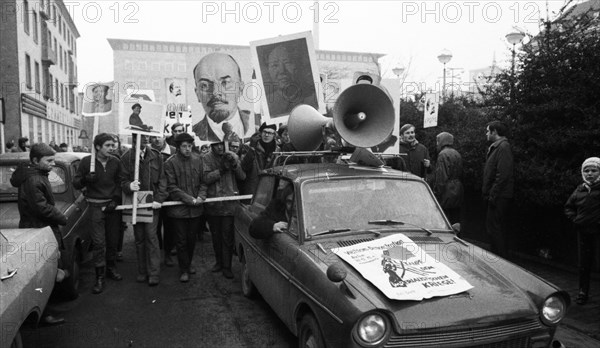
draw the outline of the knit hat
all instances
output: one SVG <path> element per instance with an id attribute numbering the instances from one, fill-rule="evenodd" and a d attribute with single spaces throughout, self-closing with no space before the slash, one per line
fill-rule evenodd
<path id="1" fill-rule="evenodd" d="M 436 139 L 437 141 L 437 145 L 439 148 L 443 148 L 445 146 L 449 146 L 453 145 L 454 141 L 454 139 L 453 135 L 447 132 L 442 132 L 437 135 Z"/>
<path id="2" fill-rule="evenodd" d="M 53 156 L 57 153 L 56 152 L 50 145 L 43 143 L 35 143 L 31 148 L 29 155 L 31 162 L 34 158 L 41 159 L 42 157 L 49 156 Z"/>
<path id="3" fill-rule="evenodd" d="M 596 182 L 600 181 L 600 175 L 595 182 L 589 182 L 586 178 L 584 174 L 584 171 L 586 167 L 590 167 L 591 166 L 600 169 L 600 158 L 596 157 L 590 157 L 583 162 L 581 169 L 582 175 L 584 182 L 590 185 L 594 184 Z"/>

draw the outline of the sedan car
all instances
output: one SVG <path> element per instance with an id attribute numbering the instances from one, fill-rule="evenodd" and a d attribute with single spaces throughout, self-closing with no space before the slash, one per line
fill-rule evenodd
<path id="1" fill-rule="evenodd" d="M 75 189 L 72 184 L 73 178 L 81 159 L 90 154 L 82 153 L 57 153 L 55 157 L 55 165 L 49 175 L 49 180 L 51 184 L 57 208 L 63 212 L 67 218 L 67 224 L 60 227 L 64 249 L 60 251 L 60 266 L 69 272 L 69 276 L 62 281 L 58 287 L 67 299 L 73 299 L 78 296 L 79 278 L 79 268 L 81 263 L 91 257 L 90 248 L 91 241 L 90 234 L 90 221 L 88 205 L 81 191 Z M 0 155 L 0 229 L 18 228 L 20 218 L 17 201 L 18 195 L 18 189 L 10 184 L 10 179 L 17 166 L 29 162 L 29 152 L 11 153 Z"/>
<path id="2" fill-rule="evenodd" d="M 27 322 L 35 324 L 39 321 L 55 284 L 58 258 L 58 245 L 50 226 L 39 229 L 1 229 L 0 234 L 0 321 L 2 325 L 0 332 L 0 347 L 18 347 L 22 346 L 20 331 L 23 324 Z"/>
<path id="3" fill-rule="evenodd" d="M 256 289 L 298 340 L 301 347 L 549 347 L 552 343 L 557 324 L 563 319 L 570 301 L 568 294 L 524 269 L 460 239 L 457 234 L 458 226 L 450 226 L 430 188 L 422 179 L 407 173 L 385 168 L 375 168 L 344 164 L 289 164 L 271 169 L 262 174 L 251 204 L 241 205 L 235 220 L 235 246 L 242 265 L 242 290 L 246 296 L 252 296 Z M 284 221 L 289 225 L 278 234 L 267 230 L 250 235 L 250 227 L 256 219 L 269 215 L 265 211 L 275 198 L 287 203 Z M 293 189 L 293 199 L 288 195 L 282 200 L 285 190 Z"/>

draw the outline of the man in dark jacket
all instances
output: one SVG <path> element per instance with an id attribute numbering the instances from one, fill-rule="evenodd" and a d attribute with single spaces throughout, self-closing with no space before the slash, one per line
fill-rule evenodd
<path id="1" fill-rule="evenodd" d="M 242 194 L 253 194 L 258 184 L 258 175 L 263 170 L 272 167 L 274 158 L 273 153 L 280 151 L 275 139 L 277 127 L 275 124 L 268 125 L 264 122 L 259 129 L 259 136 L 256 142 L 251 142 L 247 152 L 244 156 L 241 165 L 246 177 L 242 188 Z"/>
<path id="2" fill-rule="evenodd" d="M 67 218 L 61 211 L 56 208 L 51 185 L 48 178 L 49 173 L 54 165 L 55 152 L 49 145 L 42 143 L 32 145 L 30 153 L 30 164 L 18 167 L 11 177 L 10 181 L 13 187 L 18 187 L 18 208 L 20 216 L 19 228 L 41 228 L 46 226 L 50 226 L 57 240 L 58 246 L 62 245 L 62 238 L 58 225 L 67 225 Z M 46 324 L 59 324 L 64 323 L 64 319 L 54 317 L 45 311 L 42 318 L 42 322 Z"/>
<path id="3" fill-rule="evenodd" d="M 136 249 L 138 272 L 136 281 L 143 282 L 147 280 L 149 286 L 154 286 L 159 284 L 160 262 L 161 258 L 157 232 L 159 214 L 162 203 L 167 199 L 166 182 L 161 154 L 156 150 L 148 146 L 148 135 L 133 135 L 133 147 L 121 156 L 122 170 L 120 181 L 124 193 L 130 195 L 138 191 L 152 191 L 152 207 L 153 213 L 152 222 L 138 222 L 133 226 Z M 135 181 L 136 143 L 140 139 L 139 179 Z"/>
<path id="4" fill-rule="evenodd" d="M 514 184 L 514 164 L 512 151 L 507 139 L 508 127 L 503 123 L 499 121 L 494 121 L 488 124 L 486 131 L 487 140 L 492 143 L 487 150 L 486 160 L 484 169 L 483 178 L 482 192 L 484 200 L 487 204 L 486 225 L 487 233 L 492 237 L 491 251 L 496 253 L 500 256 L 504 257 L 508 257 L 507 238 L 505 225 L 511 200 L 513 196 Z"/>
<path id="5" fill-rule="evenodd" d="M 452 134 L 446 132 L 441 132 L 436 138 L 437 148 L 439 153 L 435 168 L 435 182 L 433 186 L 433 190 L 446 215 L 451 223 L 455 223 L 460 222 L 460 212 L 464 194 L 463 186 L 461 181 L 463 169 L 462 158 L 459 152 L 453 148 L 454 138 Z"/>
<path id="6" fill-rule="evenodd" d="M 288 224 L 292 219 L 293 215 L 294 193 L 292 184 L 288 184 L 282 191 L 278 193 L 276 198 L 271 201 L 265 210 L 258 215 L 251 223 L 249 228 L 249 232 L 252 237 L 259 239 L 267 239 L 275 233 L 281 233 L 288 230 Z"/>
<path id="7" fill-rule="evenodd" d="M 400 154 L 407 154 L 404 158 L 406 167 L 406 170 L 426 180 L 426 175 L 432 172 L 429 153 L 427 147 L 417 141 L 415 135 L 415 127 L 411 124 L 405 124 L 400 129 L 400 134 L 401 138 L 400 145 Z M 405 170 L 402 168 L 396 168 L 394 169 Z"/>
<path id="8" fill-rule="evenodd" d="M 225 145 L 222 141 L 211 144 L 211 151 L 203 157 L 203 177 L 207 186 L 207 198 L 212 198 L 238 195 L 237 180 L 244 180 L 246 176 L 241 167 L 239 159 L 237 155 L 230 151 L 225 151 Z M 237 207 L 240 203 L 237 201 L 221 201 L 223 202 L 205 203 L 205 209 L 212 237 L 212 241 L 215 254 L 216 261 L 211 271 L 216 272 L 222 271 L 223 276 L 229 279 L 233 278 L 231 267 L 233 249 L 234 225 L 234 215 Z M 273 131 L 273 139 L 275 131 Z"/>
<path id="9" fill-rule="evenodd" d="M 93 294 L 99 294 L 104 290 L 105 284 L 104 280 L 105 276 L 118 281 L 122 280 L 122 276 L 117 272 L 116 262 L 121 222 L 121 215 L 114 210 L 121 202 L 121 191 L 119 183 L 122 168 L 120 160 L 112 154 L 115 144 L 113 134 L 101 133 L 94 137 L 94 150 L 96 151 L 95 170 L 91 172 L 91 156 L 87 156 L 82 159 L 73 181 L 74 188 L 81 190 L 85 188 L 84 193 L 90 209 L 92 230 L 91 236 L 93 248 L 92 253 L 93 262 L 96 269 L 96 282 L 92 290 Z"/>
<path id="10" fill-rule="evenodd" d="M 168 160 L 165 165 L 165 170 L 167 181 L 167 190 L 171 200 L 180 201 L 185 204 L 168 207 L 167 213 L 172 222 L 176 235 L 175 239 L 180 272 L 180 282 L 188 282 L 190 274 L 196 273 L 195 269 L 191 266 L 196 242 L 196 234 L 200 229 L 201 218 L 203 211 L 202 203 L 206 197 L 206 184 L 202 181 L 203 161 L 201 156 L 193 151 L 194 143 L 194 138 L 186 132 L 176 136 L 176 143 L 177 153 Z"/>

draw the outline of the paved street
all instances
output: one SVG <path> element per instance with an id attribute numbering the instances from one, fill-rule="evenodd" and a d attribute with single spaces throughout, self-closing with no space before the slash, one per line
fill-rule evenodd
<path id="1" fill-rule="evenodd" d="M 26 346 L 45 347 L 254 347 L 292 347 L 296 345 L 295 338 L 260 297 L 251 301 L 242 295 L 239 278 L 239 264 L 234 261 L 235 280 L 227 280 L 219 273 L 209 273 L 213 263 L 212 248 L 209 236 L 205 234 L 205 241 L 196 245 L 200 252 L 195 258 L 194 263 L 198 271 L 187 285 L 178 282 L 178 271 L 176 267 L 162 269 L 160 286 L 152 287 L 135 282 L 136 265 L 132 234 L 128 229 L 125 244 L 125 260 L 118 265 L 125 279 L 121 282 L 109 281 L 104 294 L 91 295 L 94 275 L 91 266 L 83 269 L 80 299 L 71 302 L 51 304 L 53 308 L 66 318 L 67 323 L 57 327 L 42 327 L 34 331 L 25 331 L 24 338 Z M 556 337 L 569 348 L 596 348 L 600 346 L 600 341 L 596 340 L 600 333 L 600 282 L 597 277 L 592 284 L 595 295 L 587 306 L 572 305 L 565 321 L 558 329 Z M 576 295 L 576 275 L 552 266 L 533 262 L 526 259 L 518 259 L 518 263 L 527 269 L 551 281 L 567 290 L 572 296 Z"/>

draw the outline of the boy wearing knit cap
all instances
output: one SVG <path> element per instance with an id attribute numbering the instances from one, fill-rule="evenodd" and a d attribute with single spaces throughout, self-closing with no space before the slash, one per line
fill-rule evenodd
<path id="1" fill-rule="evenodd" d="M 589 295 L 590 279 L 591 270 L 594 256 L 594 248 L 600 235 L 600 158 L 596 157 L 590 157 L 583 162 L 581 169 L 583 183 L 576 188 L 567 201 L 565 205 L 565 214 L 574 224 L 578 240 L 579 289 L 579 293 L 575 300 L 576 303 L 582 305 L 587 303 Z"/>

